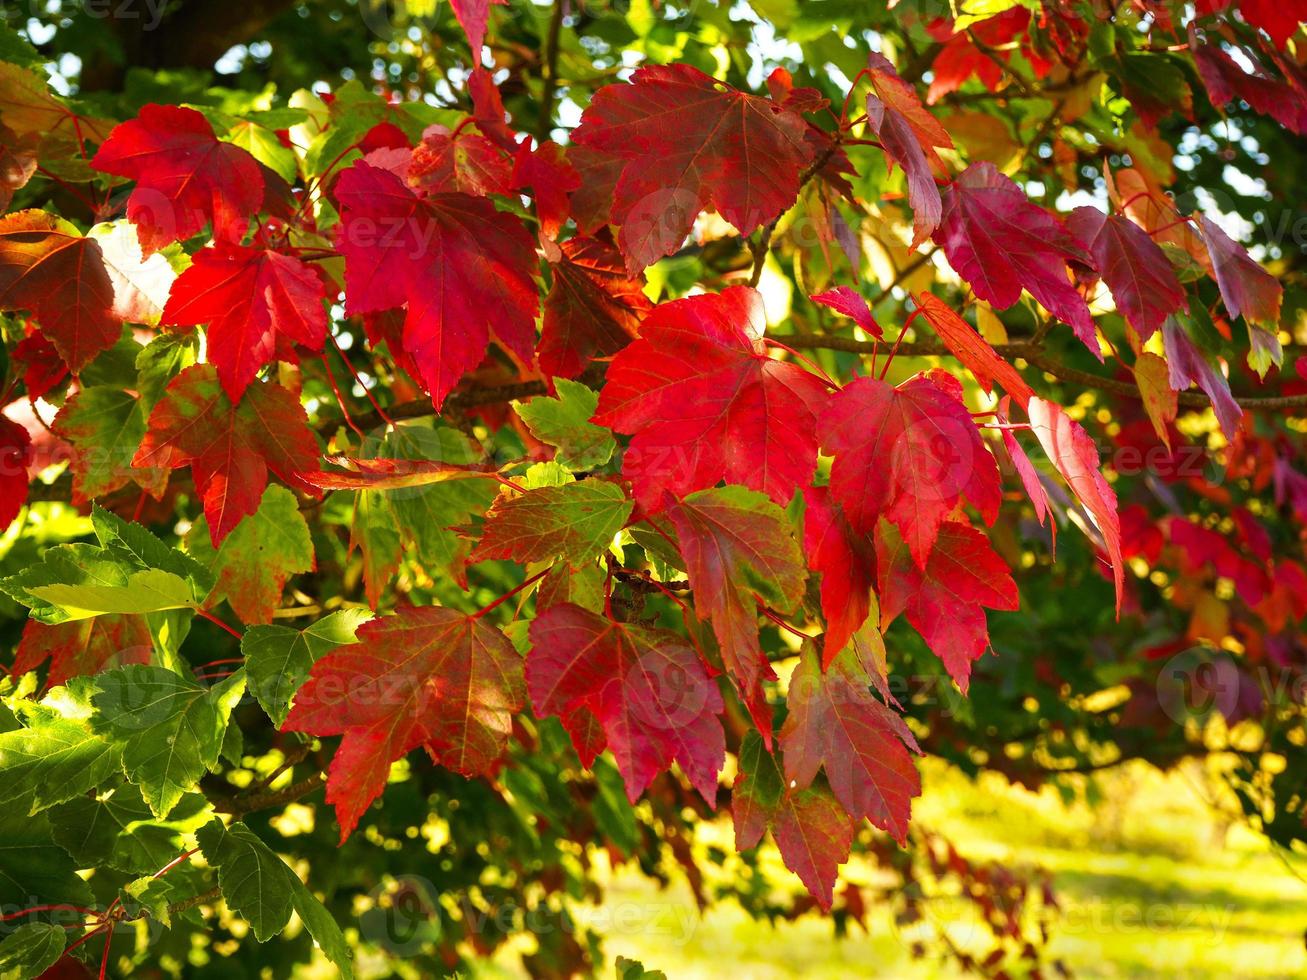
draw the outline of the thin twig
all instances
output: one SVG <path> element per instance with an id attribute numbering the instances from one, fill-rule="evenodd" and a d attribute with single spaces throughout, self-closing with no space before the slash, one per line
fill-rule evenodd
<path id="1" fill-rule="evenodd" d="M 566 0 L 554 0 L 546 37 L 542 65 L 542 73 L 543 89 L 541 97 L 537 136 L 540 142 L 548 140 L 552 127 L 557 87 L 557 64 L 559 44 Z"/>
<path id="2" fill-rule="evenodd" d="M 780 220 L 789 209 L 776 216 L 763 227 L 757 245 L 752 247 L 753 257 L 753 266 L 749 286 L 756 287 L 760 281 L 764 264 L 769 250 L 772 237 Z M 823 168 L 840 148 L 841 144 L 837 137 L 832 137 L 831 143 L 822 151 L 802 173 L 799 180 L 799 192 Z"/>

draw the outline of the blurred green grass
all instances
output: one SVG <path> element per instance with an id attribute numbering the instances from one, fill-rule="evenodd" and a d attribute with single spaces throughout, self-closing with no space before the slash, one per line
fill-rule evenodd
<path id="1" fill-rule="evenodd" d="M 1223 811 L 1218 784 L 1198 762 L 1165 775 L 1141 763 L 1097 774 L 1087 786 L 1095 803 L 1065 799 L 1049 785 L 1036 794 L 1010 785 L 992 773 L 975 783 L 933 760 L 924 767 L 925 791 L 913 814 L 920 825 L 948 837 L 964 856 L 1050 871 L 1062 912 L 1053 920 L 1050 951 L 1080 977 L 1283 978 L 1307 976 L 1304 930 L 1307 922 L 1307 860 L 1284 858 Z M 855 925 L 847 937 L 835 937 L 831 922 L 815 914 L 775 926 L 754 921 L 733 903 L 718 905 L 700 917 L 684 883 L 660 891 L 646 879 L 619 871 L 610 878 L 607 899 L 589 920 L 605 934 L 605 954 L 634 957 L 676 979 L 733 977 L 742 980 L 867 977 L 938 978 L 962 976 L 955 967 L 936 958 L 912 959 L 909 941 L 883 903 L 869 903 L 866 934 Z M 933 928 L 946 928 L 957 945 L 975 950 L 980 936 L 961 901 L 929 902 Z M 730 820 L 703 828 L 703 842 L 731 846 Z M 768 871 L 780 889 L 792 887 L 792 880 L 778 866 Z M 874 881 L 874 867 L 850 867 L 854 881 Z M 487 976 L 514 975 L 503 960 L 485 971 Z"/>

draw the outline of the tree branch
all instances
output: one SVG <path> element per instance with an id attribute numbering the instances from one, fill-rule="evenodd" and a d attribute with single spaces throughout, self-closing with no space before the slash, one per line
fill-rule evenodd
<path id="1" fill-rule="evenodd" d="M 1033 366 L 1060 379 L 1083 387 L 1141 400 L 1142 396 L 1136 386 L 1127 381 L 1105 377 L 1064 365 L 1046 356 L 1042 351 L 1042 346 L 1030 340 L 992 346 L 999 355 L 1023 358 Z M 877 344 L 848 338 L 801 333 L 780 338 L 789 346 L 801 349 L 825 349 L 871 355 L 881 348 Z M 1259 396 L 1235 395 L 1236 402 L 1245 409 L 1270 411 L 1307 406 L 1307 393 L 1290 395 Z M 897 350 L 902 356 L 951 356 L 951 352 L 940 342 L 927 341 L 899 343 Z M 1178 392 L 1178 403 L 1186 407 L 1201 408 L 1211 406 L 1211 400 L 1204 392 Z"/>
<path id="2" fill-rule="evenodd" d="M 548 139 L 552 126 L 557 86 L 557 62 L 565 0 L 554 0 L 545 43 L 542 70 L 543 91 L 541 97 L 537 136 L 542 143 Z"/>
<path id="3" fill-rule="evenodd" d="M 251 813 L 286 805 L 307 795 L 324 785 L 326 778 L 320 771 L 280 790 L 260 792 L 218 801 L 214 803 L 215 811 L 229 814 L 239 819 Z"/>
<path id="4" fill-rule="evenodd" d="M 406 420 L 459 411 L 480 406 L 523 399 L 548 393 L 548 387 L 543 380 L 531 380 L 502 385 L 464 388 L 449 394 L 438 413 L 429 398 L 420 398 L 386 407 L 385 414 L 392 420 Z M 575 380 L 592 387 L 601 382 L 606 368 L 604 364 L 593 364 Z M 380 427 L 387 421 L 376 411 L 354 415 L 355 424 L 364 429 Z M 343 424 L 343 419 L 335 417 L 319 422 L 317 429 L 320 435 L 326 436 Z"/>
<path id="5" fill-rule="evenodd" d="M 749 285 L 755 288 L 760 281 L 763 268 L 773 234 L 780 220 L 789 211 L 789 207 L 763 226 L 757 246 L 752 248 L 753 256 L 753 267 Z M 829 144 L 800 175 L 799 192 L 829 161 L 841 146 L 837 133 Z"/>
<path id="6" fill-rule="evenodd" d="M 214 901 L 220 898 L 222 894 L 220 886 L 216 886 L 205 892 L 174 903 L 168 906 L 169 917 L 181 914 L 196 906 Z"/>

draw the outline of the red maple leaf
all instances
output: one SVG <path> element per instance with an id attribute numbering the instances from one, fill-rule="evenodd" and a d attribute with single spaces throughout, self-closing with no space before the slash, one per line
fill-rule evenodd
<path id="1" fill-rule="evenodd" d="M 840 286 L 809 297 L 814 301 L 854 320 L 861 329 L 879 339 L 883 338 L 883 331 L 876 320 L 865 299 L 849 286 Z"/>
<path id="2" fill-rule="evenodd" d="M 951 148 L 953 143 L 944 127 L 921 103 L 914 90 L 899 77 L 892 63 L 874 51 L 869 57 L 869 75 L 875 91 L 867 95 L 866 108 L 870 128 L 877 134 L 887 159 L 904 170 L 908 184 L 908 197 L 914 213 L 914 234 L 911 246 L 915 247 L 932 234 L 940 220 L 942 203 L 932 168 L 945 169 L 934 148 Z"/>
<path id="3" fill-rule="evenodd" d="M 102 249 L 98 241 L 81 235 L 72 224 L 40 210 L 26 210 L 0 217 L 0 311 L 29 310 L 36 319 L 44 336 L 50 341 L 73 373 L 79 372 L 95 355 L 112 346 L 122 332 L 122 318 L 114 314 L 115 290 L 105 267 Z"/>
<path id="4" fill-rule="evenodd" d="M 407 160 L 406 181 L 423 194 L 457 191 L 478 196 L 510 193 L 512 188 L 512 164 L 495 144 L 483 136 L 465 131 L 454 134 L 439 126 L 431 126 L 424 132 L 423 138 Z"/>
<path id="5" fill-rule="evenodd" d="M 596 92 L 572 136 L 575 143 L 626 161 L 615 189 L 611 221 L 621 226 L 619 243 L 634 272 L 679 249 L 698 214 L 710 205 L 738 230 L 745 234 L 776 217 L 797 199 L 800 175 L 814 155 L 802 116 L 767 99 L 740 92 L 688 65 L 642 66 L 631 76 L 630 85 L 607 85 Z"/>
<path id="6" fill-rule="evenodd" d="M 27 394 L 33 398 L 40 398 L 61 384 L 68 376 L 67 364 L 49 339 L 32 323 L 28 334 L 13 348 L 11 356 L 15 364 L 22 367 L 22 377 Z"/>
<path id="7" fill-rule="evenodd" d="M 195 253 L 192 265 L 175 280 L 161 318 L 161 324 L 177 326 L 207 325 L 207 350 L 227 394 L 236 402 L 260 370 L 293 342 L 321 351 L 327 330 L 324 285 L 316 270 L 297 259 L 271 250 L 219 243 Z"/>
<path id="8" fill-rule="evenodd" d="M 871 536 L 854 531 L 832 498 L 828 487 L 805 488 L 804 547 L 811 569 L 821 574 L 821 606 L 826 625 L 823 647 L 823 666 L 828 666 L 869 616 L 874 585 L 875 555 Z"/>
<path id="9" fill-rule="evenodd" d="M 1055 217 L 1031 201 L 1021 189 L 989 162 L 973 163 L 943 193 L 943 216 L 934 236 L 951 265 L 979 296 L 1002 310 L 1016 303 L 1023 288 L 1054 315 L 1072 326 L 1078 337 L 1101 360 L 1089 307 L 1067 278 L 1068 264 L 1092 268 L 1092 258 Z"/>
<path id="10" fill-rule="evenodd" d="M 461 377 L 481 362 L 492 335 L 526 363 L 532 361 L 538 300 L 535 276 L 537 265 L 533 241 L 517 217 L 497 211 L 488 200 L 456 192 L 419 197 L 395 174 L 360 161 L 340 176 L 335 189 L 342 211 L 337 246 L 345 258 L 346 312 L 352 314 L 376 312 L 407 305 L 402 342 L 438 407 Z"/>
<path id="11" fill-rule="evenodd" d="M 1119 616 L 1124 590 L 1124 569 L 1121 544 L 1121 535 L 1116 496 L 1101 471 L 1098 450 L 1092 439 L 1080 424 L 1069 418 L 1058 405 L 1031 397 L 1028 407 L 1031 428 L 1048 456 L 1082 504 L 1101 534 L 1112 567 L 1116 591 L 1116 608 Z"/>
<path id="12" fill-rule="evenodd" d="M 916 561 L 896 528 L 886 521 L 878 525 L 875 536 L 882 630 L 902 612 L 940 660 L 965 694 L 973 662 L 983 655 L 989 644 L 986 618 L 982 607 L 1016 611 L 1020 600 L 1007 565 L 994 553 L 986 535 L 970 526 L 950 521 L 942 525 L 926 563 Z"/>
<path id="13" fill-rule="evenodd" d="M 787 108 L 803 113 L 820 111 L 829 105 L 829 101 L 817 88 L 802 86 L 795 86 L 792 74 L 785 67 L 776 67 L 767 77 L 766 86 L 773 101 Z"/>
<path id="14" fill-rule="evenodd" d="M 525 699 L 522 659 L 500 631 L 460 612 L 440 607 L 404 608 L 395 615 L 373 620 L 358 628 L 357 642 L 339 647 L 315 663 L 282 728 L 320 736 L 343 735 L 329 768 L 326 799 L 335 806 L 343 843 L 385 786 L 392 763 L 419 746 L 425 746 L 435 762 L 466 776 L 493 773 L 505 749 L 512 727 L 512 715 L 522 709 Z"/>
<path id="15" fill-rule="evenodd" d="M 17 517 L 28 498 L 29 482 L 28 467 L 32 459 L 31 435 L 24 426 L 4 416 L 0 416 L 0 531 L 9 527 Z"/>
<path id="16" fill-rule="evenodd" d="M 1095 207 L 1079 207 L 1067 219 L 1067 226 L 1087 248 L 1104 280 L 1111 290 L 1116 306 L 1139 335 L 1145 342 L 1161 325 L 1164 320 L 1184 303 L 1185 293 L 1166 254 L 1143 229 L 1125 217 L 1106 214 Z"/>
<path id="17" fill-rule="evenodd" d="M 996 381 L 1023 406 L 1034 393 L 1014 367 L 1000 357 L 985 339 L 946 304 L 931 294 L 923 292 L 915 296 L 920 311 L 956 358 L 969 369 L 986 392 L 991 392 Z"/>
<path id="18" fill-rule="evenodd" d="M 1249 45 L 1239 48 L 1244 63 L 1251 70 L 1246 70 L 1214 41 L 1198 44 L 1194 38 L 1191 43 L 1195 66 L 1213 105 L 1221 110 L 1234 99 L 1242 99 L 1256 112 L 1269 116 L 1294 133 L 1301 135 L 1307 132 L 1307 95 L 1299 84 L 1289 84 L 1274 71 L 1265 66 Z"/>
<path id="19" fill-rule="evenodd" d="M 1283 49 L 1288 39 L 1296 33 L 1300 24 L 1307 15 L 1300 5 L 1279 0 L 1239 0 L 1239 11 L 1247 22 L 1266 31 L 1277 47 Z"/>
<path id="20" fill-rule="evenodd" d="M 580 185 L 571 195 L 570 206 L 572 216 L 582 235 L 592 235 L 609 222 L 616 185 L 627 163 L 625 158 L 613 155 L 582 145 L 571 143 L 566 148 L 568 162 L 579 175 Z"/>
<path id="21" fill-rule="evenodd" d="M 912 798 L 921 793 L 921 782 L 910 753 L 921 751 L 902 718 L 871 694 L 869 675 L 851 651 L 842 652 L 824 673 L 814 649 L 807 646 L 791 679 L 787 699 L 789 710 L 780 735 L 786 777 L 793 790 L 809 787 L 822 767 L 834 796 L 855 821 L 865 818 L 893 835 L 902 844 L 906 840 Z"/>
<path id="22" fill-rule="evenodd" d="M 147 434 L 131 463 L 134 467 L 170 469 L 190 465 L 215 548 L 242 519 L 258 510 L 270 471 L 291 486 L 316 497 L 320 491 L 304 477 L 318 469 L 318 446 L 299 400 L 288 390 L 274 383 L 252 384 L 237 405 L 224 392 L 213 364 L 199 364 L 188 368 L 171 381 L 149 417 Z"/>
<path id="23" fill-rule="evenodd" d="M 725 751 L 724 733 L 717 715 L 723 708 L 722 696 L 695 652 L 675 633 L 617 622 L 568 602 L 555 605 L 535 619 L 530 628 L 531 648 L 526 667 L 527 684 L 536 713 L 561 715 L 567 724 L 573 713 L 584 709 L 599 721 L 627 786 L 627 795 L 633 803 L 657 775 L 676 761 L 705 800 L 714 804 Z M 593 760 L 592 746 L 584 728 L 576 746 Z"/>
<path id="24" fill-rule="evenodd" d="M 760 730 L 770 745 L 771 715 L 761 683 L 774 675 L 759 643 L 756 603 L 760 600 L 786 613 L 795 607 L 802 597 L 805 575 L 801 553 L 784 512 L 761 495 L 734 485 L 692 494 L 668 508 L 694 595 L 696 613 L 700 620 L 710 620 L 726 666 Z"/>
<path id="25" fill-rule="evenodd" d="M 1181 568 L 1191 574 L 1209 563 L 1217 574 L 1232 581 L 1241 598 L 1251 607 L 1261 602 L 1270 584 L 1267 568 L 1267 558 L 1256 561 L 1247 558 L 1232 546 L 1224 535 L 1183 517 L 1173 515 L 1165 521 L 1171 543 L 1182 555 Z"/>
<path id="26" fill-rule="evenodd" d="M 996 90 L 1003 75 L 1003 65 L 1010 57 L 1008 50 L 1009 44 L 1017 34 L 1025 31 L 1029 24 L 1030 12 L 1022 7 L 1017 7 L 976 23 L 967 31 L 953 32 L 951 22 L 937 22 L 931 25 L 930 32 L 935 40 L 945 43 L 931 66 L 933 77 L 927 96 L 928 102 L 935 103 L 945 95 L 958 89 L 973 73 L 990 92 Z M 986 49 L 1003 48 L 997 53 L 980 49 L 982 44 Z"/>
<path id="27" fill-rule="evenodd" d="M 106 614 L 49 626 L 31 619 L 26 623 L 16 651 L 12 671 L 15 676 L 34 670 L 48 660 L 46 687 L 57 687 L 72 677 L 91 675 L 114 666 L 151 663 L 154 647 L 145 617 L 136 615 Z"/>
<path id="28" fill-rule="evenodd" d="M 633 437 L 623 463 L 623 473 L 633 483 L 640 504 L 649 511 L 660 509 L 665 491 L 677 496 L 724 481 L 760 490 L 782 505 L 788 502 L 796 488 L 809 482 L 816 465 L 815 414 L 826 399 L 826 387 L 815 376 L 794 364 L 769 358 L 763 336 L 765 325 L 761 295 L 751 288 L 736 285 L 720 293 L 689 297 L 656 306 L 640 326 L 641 337 L 613 358 L 593 421 Z"/>
<path id="29" fill-rule="evenodd" d="M 581 177 L 568 160 L 563 148 L 552 141 L 545 141 L 533 150 L 524 142 L 519 148 L 513 165 L 512 184 L 514 188 L 532 188 L 541 230 L 545 236 L 552 239 L 556 238 L 569 212 L 569 195 L 581 186 Z"/>
<path id="30" fill-rule="evenodd" d="M 826 786 L 816 785 L 799 790 L 790 789 L 782 777 L 781 766 L 756 733 L 751 731 L 746 734 L 739 753 L 739 771 L 732 795 L 732 812 L 737 850 L 742 851 L 758 844 L 767 830 L 771 829 L 785 865 L 797 875 L 823 910 L 830 910 L 839 865 L 848 860 L 855 824 Z"/>
<path id="31" fill-rule="evenodd" d="M 581 374 L 591 359 L 613 356 L 633 340 L 642 320 L 651 308 L 640 279 L 631 277 L 626 271 L 620 255 L 614 247 L 597 239 L 575 237 L 561 244 L 556 258 L 551 259 L 552 285 L 544 301 L 542 330 L 538 351 L 541 370 L 552 376 L 574 377 Z"/>
<path id="32" fill-rule="evenodd" d="M 489 19 L 489 8 L 492 4 L 505 5 L 509 0 L 450 0 L 451 6 L 457 20 L 467 36 L 475 64 L 480 62 L 481 52 Z"/>
<path id="33" fill-rule="evenodd" d="M 1242 245 L 1235 242 L 1214 222 L 1205 216 L 1198 215 L 1198 226 L 1210 256 L 1213 269 L 1225 306 L 1231 317 L 1244 316 L 1249 322 L 1258 322 L 1273 326 L 1278 325 L 1283 293 L 1283 288 L 1279 281 L 1252 259 Z"/>
<path id="34" fill-rule="evenodd" d="M 100 171 L 137 181 L 127 201 L 127 217 L 136 227 L 142 249 L 146 256 L 173 242 L 189 238 L 211 222 L 215 239 L 237 244 L 245 237 L 250 217 L 260 209 L 264 195 L 264 177 L 258 162 L 245 149 L 217 139 L 210 124 L 199 111 L 179 106 L 150 104 L 143 106 L 136 118 L 115 126 L 90 163 Z"/>
<path id="35" fill-rule="evenodd" d="M 473 118 L 482 133 L 507 152 L 515 154 L 517 147 L 517 136 L 507 121 L 507 113 L 499 91 L 490 72 L 479 64 L 468 78 L 467 87 L 474 106 Z"/>
<path id="36" fill-rule="evenodd" d="M 963 498 L 978 508 L 987 524 L 994 522 L 1001 502 L 998 469 L 962 399 L 961 383 L 945 372 L 937 370 L 913 377 L 897 388 L 873 378 L 856 379 L 835 396 L 820 421 L 823 448 L 834 456 L 829 487 L 854 529 L 871 534 L 881 516 L 896 524 L 908 542 L 919 565 L 925 566 L 939 527 Z"/>

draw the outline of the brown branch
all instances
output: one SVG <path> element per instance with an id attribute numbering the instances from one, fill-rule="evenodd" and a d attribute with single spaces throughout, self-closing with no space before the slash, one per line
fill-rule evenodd
<path id="1" fill-rule="evenodd" d="M 1032 340 L 993 345 L 995 352 L 1001 355 L 1023 358 L 1033 366 L 1057 378 L 1083 387 L 1141 400 L 1143 396 L 1131 382 L 1105 377 L 1064 365 L 1046 356 L 1039 345 Z M 884 346 L 849 338 L 809 334 L 796 334 L 781 338 L 787 345 L 800 349 L 825 349 L 871 355 Z M 1234 396 L 1237 403 L 1245 409 L 1270 411 L 1293 408 L 1307 407 L 1307 393 L 1290 395 L 1262 396 Z M 898 354 L 905 356 L 951 356 L 951 352 L 941 342 L 923 341 L 898 344 Z M 1204 392 L 1178 392 L 1178 403 L 1186 407 L 1201 408 L 1210 406 L 1211 400 Z"/>
<path id="2" fill-rule="evenodd" d="M 542 68 L 543 91 L 541 97 L 537 136 L 541 143 L 548 139 L 552 125 L 557 86 L 557 68 L 558 52 L 565 4 L 565 0 L 554 0 L 551 16 L 545 41 Z"/>
<path id="3" fill-rule="evenodd" d="M 851 338 L 805 333 L 800 333 L 777 338 L 792 347 L 804 349 L 825 349 L 870 355 L 878 351 L 884 354 L 885 344 Z M 897 346 L 898 354 L 906 356 L 950 356 L 951 352 L 945 345 L 937 341 L 903 342 Z M 1035 348 L 1028 342 L 993 345 L 997 353 L 1010 356 L 1024 356 Z"/>
<path id="4" fill-rule="evenodd" d="M 218 801 L 213 804 L 216 812 L 227 813 L 239 819 L 251 813 L 286 805 L 299 799 L 320 788 L 325 782 L 325 776 L 320 771 L 280 790 L 260 792 Z"/>
<path id="5" fill-rule="evenodd" d="M 167 910 L 170 917 L 183 913 L 199 905 L 215 901 L 222 897 L 221 889 L 218 885 L 205 892 L 169 905 Z"/>
<path id="6" fill-rule="evenodd" d="M 769 250 L 773 234 L 780 220 L 789 211 L 789 207 L 763 226 L 757 246 L 753 247 L 753 267 L 749 283 L 751 287 L 756 287 L 760 281 L 765 260 Z M 808 166 L 800 175 L 799 184 L 799 192 L 824 167 L 839 149 L 841 145 L 837 134 L 826 148 Z M 796 204 L 799 197 L 796 193 Z"/>
<path id="7" fill-rule="evenodd" d="M 449 394 L 438 413 L 430 398 L 420 398 L 390 406 L 385 409 L 387 417 L 396 421 L 457 412 L 480 406 L 518 400 L 549 393 L 544 380 L 531 380 L 502 385 L 468 387 Z M 592 387 L 602 381 L 606 367 L 603 363 L 593 364 L 575 380 Z M 374 428 L 385 424 L 385 420 L 377 411 L 354 415 L 355 422 L 361 429 Z M 343 419 L 334 417 L 318 423 L 317 430 L 320 435 L 327 436 L 343 423 Z"/>

